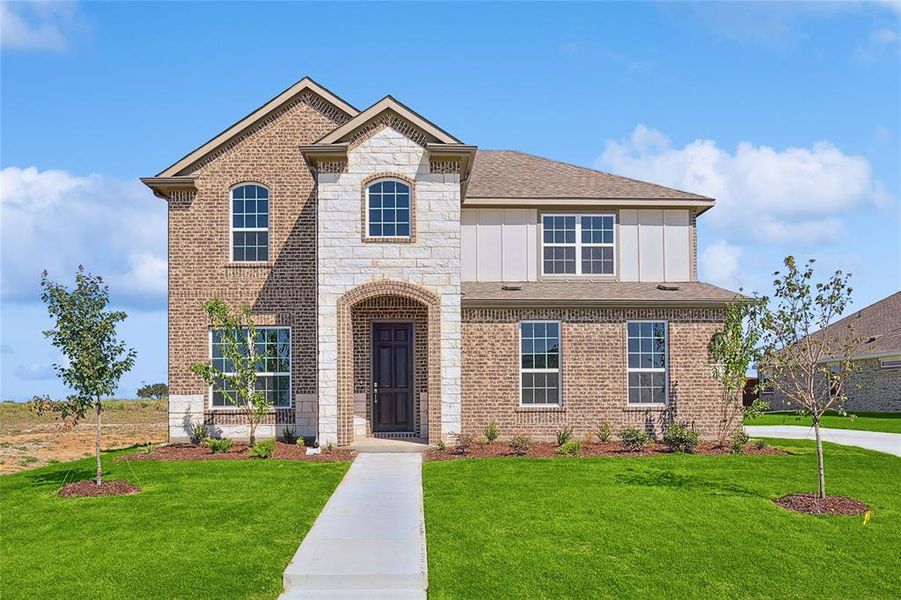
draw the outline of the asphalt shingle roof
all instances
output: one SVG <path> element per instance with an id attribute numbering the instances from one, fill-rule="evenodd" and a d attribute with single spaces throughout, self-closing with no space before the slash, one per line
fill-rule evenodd
<path id="1" fill-rule="evenodd" d="M 515 151 L 499 150 L 478 150 L 476 156 L 467 193 L 467 198 L 550 198 L 595 199 L 670 199 L 709 200 L 711 198 L 657 185 Z"/>
<path id="2" fill-rule="evenodd" d="M 854 334 L 860 338 L 861 344 L 854 356 L 862 356 L 892 352 L 901 352 L 901 290 L 879 301 L 849 315 L 830 325 L 834 332 L 831 336 L 837 336 L 841 339 L 845 327 L 852 326 Z M 823 331 L 816 331 L 811 337 L 821 336 Z"/>
<path id="3" fill-rule="evenodd" d="M 652 282 L 633 282 L 556 280 L 532 282 L 463 282 L 463 303 L 505 304 L 542 304 L 551 306 L 555 303 L 592 306 L 597 305 L 672 305 L 717 305 L 745 298 L 740 294 L 703 282 L 683 282 L 668 284 L 660 284 Z"/>

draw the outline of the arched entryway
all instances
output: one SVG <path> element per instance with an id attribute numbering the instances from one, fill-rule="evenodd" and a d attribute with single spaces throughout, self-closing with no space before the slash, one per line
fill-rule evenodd
<path id="1" fill-rule="evenodd" d="M 401 437 L 436 439 L 440 436 L 440 298 L 432 292 L 414 284 L 388 280 L 382 280 L 363 284 L 345 293 L 338 301 L 337 390 L 338 444 L 345 445 L 362 436 Z"/>

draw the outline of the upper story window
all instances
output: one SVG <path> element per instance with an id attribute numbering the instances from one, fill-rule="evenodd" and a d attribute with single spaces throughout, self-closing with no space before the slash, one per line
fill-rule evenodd
<path id="1" fill-rule="evenodd" d="M 396 180 L 386 179 L 370 184 L 366 189 L 366 231 L 369 238 L 389 237 L 394 238 L 411 238 L 411 190 L 409 184 Z"/>
<path id="2" fill-rule="evenodd" d="M 520 375 L 521 379 L 521 405 L 560 405 L 560 323 L 555 321 L 522 321 L 520 325 L 521 351 Z"/>
<path id="3" fill-rule="evenodd" d="M 615 275 L 615 242 L 614 233 L 615 217 L 611 214 L 543 214 L 542 219 L 543 236 L 542 241 L 542 273 L 548 275 Z"/>
<path id="4" fill-rule="evenodd" d="M 667 396 L 667 324 L 663 321 L 633 321 L 627 323 L 628 347 L 628 403 L 633 404 L 665 404 Z"/>
<path id="5" fill-rule="evenodd" d="M 236 262 L 264 262 L 269 260 L 269 190 L 261 185 L 251 184 L 243 184 L 232 188 L 231 193 L 231 261 Z"/>

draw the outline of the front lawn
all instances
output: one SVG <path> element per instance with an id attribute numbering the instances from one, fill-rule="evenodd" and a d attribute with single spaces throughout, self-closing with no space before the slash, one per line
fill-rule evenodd
<path id="1" fill-rule="evenodd" d="M 109 453 L 103 459 L 107 478 L 128 480 L 144 489 L 134 496 L 62 499 L 56 494 L 63 482 L 92 477 L 93 459 L 55 465 L 0 478 L 2 501 L 2 538 L 0 542 L 1 598 L 275 598 L 282 590 L 282 573 L 324 504 L 348 468 L 348 463 L 312 463 L 270 460 L 246 460 L 190 462 L 113 462 Z"/>
<path id="2" fill-rule="evenodd" d="M 827 428 L 862 430 L 895 433 L 901 433 L 901 413 L 881 413 L 859 412 L 848 416 L 842 416 L 835 414 L 824 415 L 820 426 Z M 801 416 L 796 413 L 782 413 L 766 413 L 754 419 L 746 419 L 744 425 L 767 426 L 776 425 L 813 426 L 810 416 Z"/>
<path id="3" fill-rule="evenodd" d="M 640 458 L 477 459 L 427 463 L 423 466 L 430 598 L 640 597 L 901 598 L 901 497 L 898 493 L 899 458 L 854 448 L 826 445 L 827 492 L 855 497 L 870 505 L 872 519 L 865 526 L 863 517 L 822 517 L 793 513 L 774 505 L 771 499 L 794 492 L 815 490 L 816 461 L 812 442 L 779 440 L 779 446 L 795 454 L 780 456 L 659 456 Z"/>

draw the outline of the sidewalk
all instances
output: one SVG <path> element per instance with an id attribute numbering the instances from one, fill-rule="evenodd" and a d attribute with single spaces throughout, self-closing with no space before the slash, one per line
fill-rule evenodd
<path id="1" fill-rule="evenodd" d="M 824 441 L 850 446 L 854 446 L 890 454 L 901 457 L 901 434 L 852 430 L 821 428 L 821 436 Z M 744 426 L 745 432 L 752 437 L 770 437 L 796 439 L 815 439 L 815 433 L 812 427 L 800 426 Z"/>
<path id="2" fill-rule="evenodd" d="M 422 458 L 420 453 L 360 453 L 306 536 L 285 572 L 283 600 L 299 598 L 376 598 L 426 599 L 427 579 L 426 550 L 421 473 Z"/>

